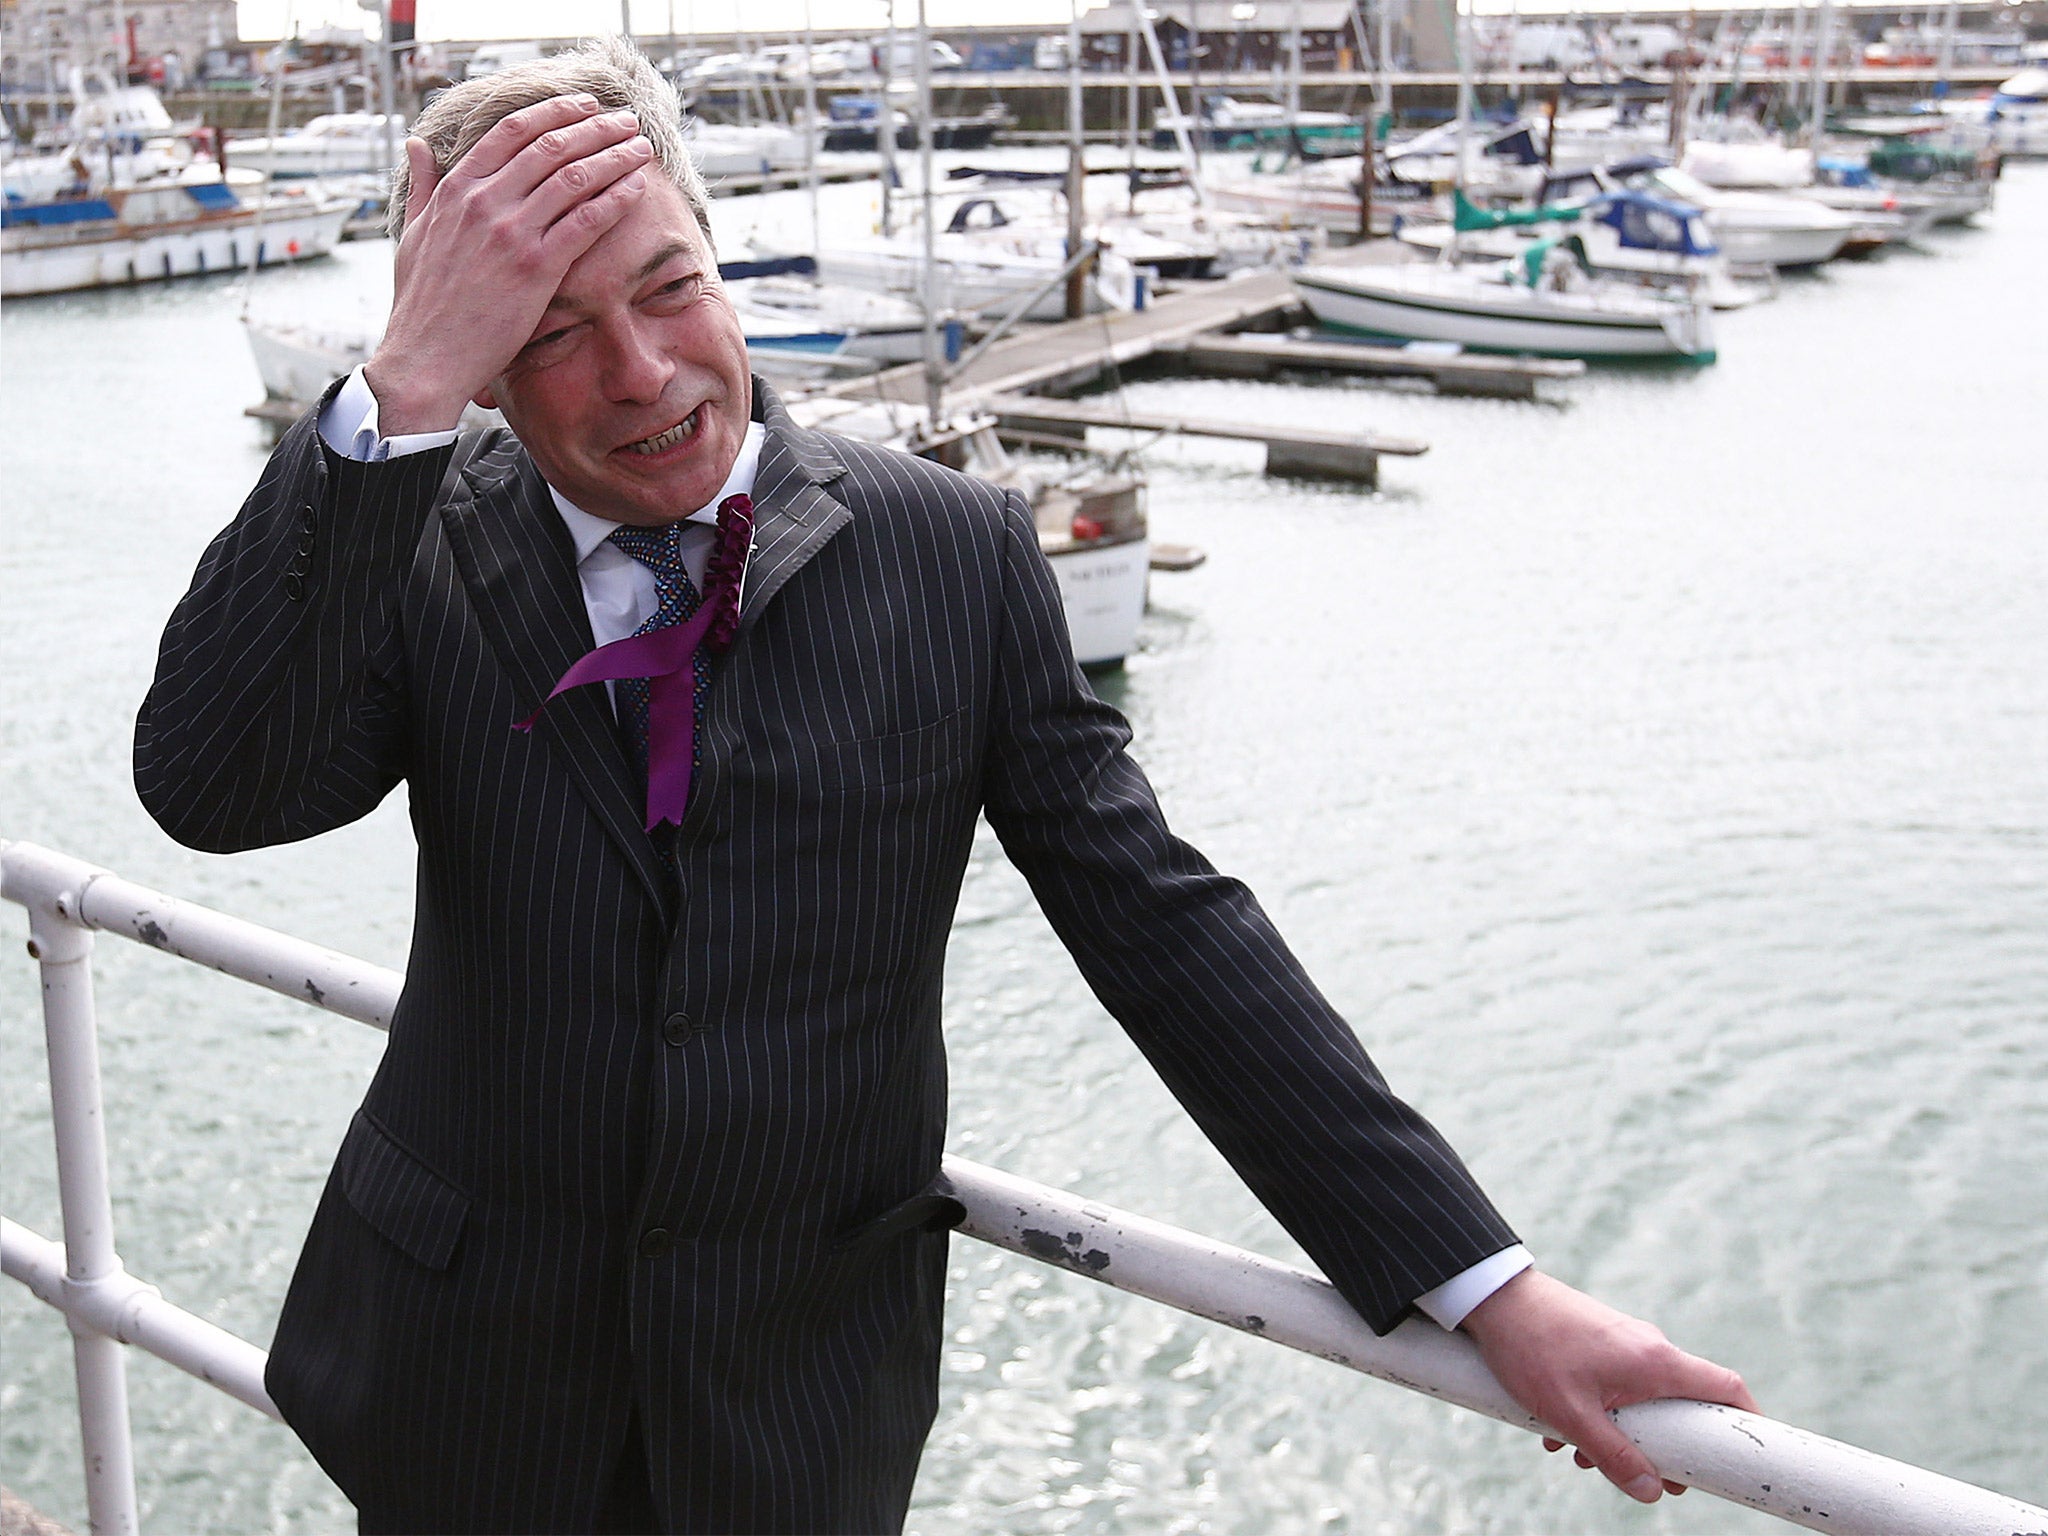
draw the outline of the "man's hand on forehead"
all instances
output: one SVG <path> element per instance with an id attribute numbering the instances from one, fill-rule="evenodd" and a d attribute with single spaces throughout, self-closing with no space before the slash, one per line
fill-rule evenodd
<path id="1" fill-rule="evenodd" d="M 407 140 L 409 185 L 404 233 L 397 252 L 391 322 L 365 373 L 378 402 L 380 431 L 386 436 L 453 428 L 465 403 L 485 389 L 522 349 L 569 267 L 613 227 L 644 191 L 653 152 L 631 111 L 606 111 L 590 96 L 561 96 L 515 111 L 491 129 L 444 174 L 423 140 Z"/>

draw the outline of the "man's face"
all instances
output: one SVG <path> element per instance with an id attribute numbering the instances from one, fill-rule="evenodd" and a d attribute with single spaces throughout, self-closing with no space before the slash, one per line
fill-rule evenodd
<path id="1" fill-rule="evenodd" d="M 740 449 L 750 414 L 750 377 L 741 325 L 720 283 L 707 241 L 680 192 L 651 166 L 648 189 L 627 214 L 569 269 L 529 343 L 477 402 L 500 409 L 548 482 L 578 507 L 595 516 L 640 527 L 679 521 L 709 503 L 720 490 Z"/>

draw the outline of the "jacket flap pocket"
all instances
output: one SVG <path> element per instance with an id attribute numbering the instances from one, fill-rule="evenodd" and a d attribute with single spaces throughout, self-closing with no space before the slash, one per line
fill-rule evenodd
<path id="1" fill-rule="evenodd" d="M 436 1269 L 448 1267 L 470 1209 L 468 1197 L 426 1166 L 363 1111 L 357 1111 L 337 1158 L 336 1171 L 349 1204 L 383 1235 L 423 1265 Z"/>
<path id="2" fill-rule="evenodd" d="M 910 729 L 882 736 L 822 743 L 818 752 L 826 783 L 849 790 L 873 789 L 928 777 L 957 764 L 965 754 L 969 714 L 962 708 L 938 720 Z"/>

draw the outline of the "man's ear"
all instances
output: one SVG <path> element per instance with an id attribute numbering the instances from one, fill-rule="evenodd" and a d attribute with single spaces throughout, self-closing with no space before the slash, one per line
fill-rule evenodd
<path id="1" fill-rule="evenodd" d="M 482 409 L 493 410 L 497 409 L 497 404 L 493 390 L 489 385 L 472 397 L 473 403 Z"/>

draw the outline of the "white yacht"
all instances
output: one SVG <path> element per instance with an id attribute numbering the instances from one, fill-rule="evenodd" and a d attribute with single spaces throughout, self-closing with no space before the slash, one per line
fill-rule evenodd
<path id="1" fill-rule="evenodd" d="M 264 136 L 227 140 L 228 164 L 280 179 L 384 172 L 402 152 L 408 129 L 403 114 L 356 112 L 315 116 L 301 128 L 273 137 Z"/>

